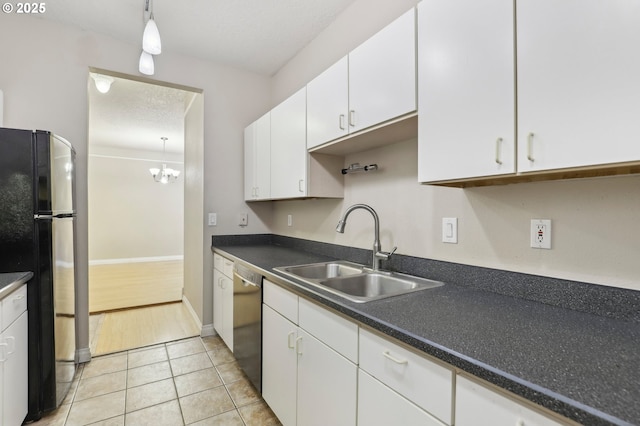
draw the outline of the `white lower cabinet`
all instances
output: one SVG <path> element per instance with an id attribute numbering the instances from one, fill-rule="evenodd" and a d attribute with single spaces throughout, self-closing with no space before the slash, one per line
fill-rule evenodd
<path id="1" fill-rule="evenodd" d="M 213 289 L 213 311 L 214 316 L 213 321 L 214 328 L 231 351 L 233 351 L 233 262 L 217 254 L 214 254 Z"/>
<path id="2" fill-rule="evenodd" d="M 385 426 L 392 425 L 415 426 L 441 426 L 445 425 L 417 406 L 368 374 L 360 369 L 358 379 L 358 425 L 367 426 Z"/>
<path id="3" fill-rule="evenodd" d="M 359 335 L 359 356 L 360 368 L 399 394 L 403 397 L 445 424 L 453 424 L 454 369 L 441 365 L 402 347 L 385 338 L 361 328 Z"/>
<path id="4" fill-rule="evenodd" d="M 456 385 L 456 426 L 479 425 L 506 426 L 557 426 L 562 424 L 520 403 L 465 377 L 458 375 Z"/>
<path id="5" fill-rule="evenodd" d="M 5 426 L 21 425 L 28 412 L 28 316 L 26 308 L 26 284 L 1 301 L 0 317 L 2 318 L 0 332 L 0 425 Z"/>
<path id="6" fill-rule="evenodd" d="M 328 318 L 328 323 L 339 322 L 351 324 L 353 328 L 352 341 L 357 348 L 357 325 L 301 299 L 265 280 L 264 285 L 263 326 L 263 375 L 262 396 L 284 426 L 297 425 L 356 425 L 357 365 L 331 347 L 333 342 L 326 343 L 294 322 L 298 316 L 297 307 L 300 306 L 300 324 L 309 324 L 310 328 L 319 330 L 327 329 L 327 323 L 317 325 L 316 318 Z M 282 314 L 274 309 L 282 309 Z"/>

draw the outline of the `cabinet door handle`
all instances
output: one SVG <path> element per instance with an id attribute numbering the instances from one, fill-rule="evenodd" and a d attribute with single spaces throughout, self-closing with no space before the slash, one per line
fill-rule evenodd
<path id="1" fill-rule="evenodd" d="M 9 349 L 7 355 L 10 355 L 14 353 L 16 349 L 15 341 L 15 337 L 13 336 L 7 336 L 6 339 L 8 343 L 10 342 L 10 345 L 11 349 Z M 8 345 L 9 348 L 9 344 Z"/>
<path id="2" fill-rule="evenodd" d="M 0 343 L 0 362 L 4 363 L 6 360 L 5 352 L 6 351 L 2 350 L 3 345 L 5 348 L 7 345 L 7 343 Z"/>
<path id="3" fill-rule="evenodd" d="M 339 127 L 341 130 L 345 130 L 345 123 L 344 125 L 345 116 L 344 114 L 340 114 L 339 117 Z"/>
<path id="4" fill-rule="evenodd" d="M 287 337 L 288 347 L 289 349 L 293 349 L 295 348 L 295 344 L 291 339 L 291 337 L 295 336 L 295 331 L 291 331 L 288 335 Z"/>
<path id="5" fill-rule="evenodd" d="M 349 113 L 349 125 L 353 127 L 355 126 L 355 110 L 350 110 Z"/>
<path id="6" fill-rule="evenodd" d="M 303 337 L 299 337 L 295 340 L 296 352 L 298 355 L 302 355 L 301 340 L 302 342 Z"/>
<path id="7" fill-rule="evenodd" d="M 533 142 L 534 132 L 533 134 L 532 132 L 528 134 L 527 139 L 527 159 L 532 162 L 535 161 L 533 155 L 532 148 L 533 150 Z"/>
<path id="8" fill-rule="evenodd" d="M 501 155 L 501 147 L 503 140 L 503 138 L 499 138 L 496 140 L 495 149 L 495 162 L 500 165 L 502 164 Z"/>
<path id="9" fill-rule="evenodd" d="M 298 183 L 300 184 L 298 186 L 299 192 L 303 193 L 305 192 L 303 188 L 304 179 L 300 179 Z"/>
<path id="10" fill-rule="evenodd" d="M 391 355 L 392 354 L 388 351 L 384 351 L 383 354 L 383 356 L 392 361 L 398 364 L 408 364 L 408 360 L 404 359 L 406 360 L 399 359 Z"/>

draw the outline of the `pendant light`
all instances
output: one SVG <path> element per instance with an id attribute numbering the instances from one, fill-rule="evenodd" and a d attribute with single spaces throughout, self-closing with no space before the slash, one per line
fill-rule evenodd
<path id="1" fill-rule="evenodd" d="M 157 26 L 155 22 L 153 13 L 151 13 L 149 18 L 146 24 L 143 34 L 143 50 L 148 53 L 153 55 L 157 55 L 161 54 L 161 41 L 159 32 Z"/>
<path id="2" fill-rule="evenodd" d="M 152 55 L 143 50 L 140 57 L 139 64 L 139 72 L 146 75 L 154 75 L 154 60 Z"/>

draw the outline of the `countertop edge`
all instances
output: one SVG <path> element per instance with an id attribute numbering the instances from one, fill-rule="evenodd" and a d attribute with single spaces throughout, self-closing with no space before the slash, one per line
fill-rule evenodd
<path id="1" fill-rule="evenodd" d="M 4 278 L 8 278 L 11 282 L 0 289 L 0 300 L 1 300 L 8 296 L 27 282 L 33 277 L 33 272 L 16 272 L 14 273 L 4 273 L 0 274 Z"/>

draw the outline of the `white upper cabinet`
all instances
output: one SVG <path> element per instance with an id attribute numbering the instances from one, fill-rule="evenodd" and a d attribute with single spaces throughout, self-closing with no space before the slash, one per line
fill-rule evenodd
<path id="1" fill-rule="evenodd" d="M 411 9 L 351 52 L 313 80 L 307 84 L 308 134 L 307 147 L 311 149 L 330 141 L 384 122 L 416 110 L 416 71 L 415 10 Z"/>
<path id="2" fill-rule="evenodd" d="M 416 110 L 416 50 L 415 9 L 411 9 L 379 32 L 349 53 L 349 132 L 355 132 L 385 121 Z"/>
<path id="3" fill-rule="evenodd" d="M 518 121 L 518 167 L 520 171 L 534 171 L 587 166 L 640 160 L 640 59 L 640 2 L 626 0 L 517 0 Z"/>
<path id="4" fill-rule="evenodd" d="M 271 178 L 270 173 L 270 144 L 271 132 L 270 128 L 271 124 L 270 113 L 267 113 L 244 129 L 244 165 L 245 173 L 244 190 L 245 200 L 258 200 L 270 198 L 270 182 Z"/>
<path id="5" fill-rule="evenodd" d="M 419 181 L 427 182 L 515 173 L 515 74 L 514 51 L 514 5 L 512 0 L 425 0 L 418 4 L 418 66 L 419 94 L 418 98 L 419 154 Z"/>
<path id="6" fill-rule="evenodd" d="M 347 119 L 348 111 L 348 59 L 346 56 L 307 84 L 307 147 L 311 148 L 346 135 L 348 131 Z"/>
<path id="7" fill-rule="evenodd" d="M 271 198 L 275 199 L 284 198 L 294 198 L 306 195 L 307 158 L 306 137 L 306 94 L 303 88 L 271 110 Z"/>

